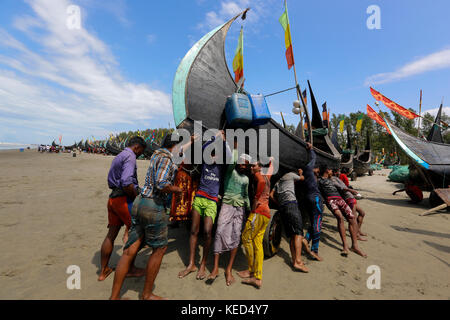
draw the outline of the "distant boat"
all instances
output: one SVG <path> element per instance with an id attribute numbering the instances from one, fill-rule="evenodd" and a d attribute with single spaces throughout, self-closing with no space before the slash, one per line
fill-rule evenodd
<path id="1" fill-rule="evenodd" d="M 370 177 L 373 173 L 373 171 L 370 167 L 372 158 L 371 147 L 370 134 L 368 130 L 367 132 L 367 136 L 365 149 L 359 152 L 355 148 L 355 155 L 353 159 L 353 169 L 356 173 L 358 176 L 362 176 L 368 173 Z"/>
<path id="2" fill-rule="evenodd" d="M 339 153 L 342 155 L 340 169 L 345 168 L 349 170 L 349 174 L 351 174 L 353 169 L 353 166 L 354 152 L 352 149 L 350 126 L 348 126 L 347 129 L 347 145 L 345 150 L 342 150 L 342 149 L 339 144 L 337 136 L 338 131 L 337 127 L 334 131 L 331 140 L 333 144 Z"/>

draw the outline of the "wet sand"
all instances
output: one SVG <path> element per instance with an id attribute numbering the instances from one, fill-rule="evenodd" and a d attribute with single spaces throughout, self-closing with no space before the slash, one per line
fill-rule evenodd
<path id="1" fill-rule="evenodd" d="M 184 225 L 169 231 L 169 246 L 155 284 L 155 293 L 170 299 L 435 299 L 450 299 L 450 240 L 449 215 L 444 213 L 423 217 L 418 215 L 428 209 L 428 201 L 418 205 L 409 203 L 405 192 L 392 197 L 392 192 L 403 185 L 386 181 L 389 170 L 381 170 L 371 177 L 361 177 L 351 184 L 366 197 L 360 202 L 367 214 L 362 228 L 368 235 L 368 242 L 360 242 L 360 246 L 368 255 L 367 260 L 352 253 L 346 258 L 340 256 L 341 245 L 334 218 L 327 209 L 323 221 L 323 229 L 319 253 L 325 260 L 320 262 L 303 259 L 310 270 L 308 274 L 293 272 L 289 263 L 289 246 L 284 238 L 278 255 L 264 261 L 263 286 L 261 291 L 244 285 L 238 281 L 231 287 L 226 286 L 223 272 L 227 261 L 227 253 L 221 260 L 219 276 L 212 285 L 195 279 L 194 273 L 181 280 L 176 276 L 184 267 L 188 257 L 188 228 Z M 107 214 L 106 205 L 109 191 L 105 180 L 113 157 L 85 154 L 73 158 L 71 154 L 40 154 L 35 150 L 17 151 L 0 151 L 0 278 L 0 299 L 107 299 L 110 294 L 113 276 L 102 282 L 97 281 L 100 247 L 107 230 Z M 144 279 L 129 278 L 124 283 L 123 296 L 138 300 L 143 287 Z M 69 265 L 78 265 L 81 271 L 81 290 L 69 290 L 65 284 L 69 275 L 65 272 Z M 365 272 L 370 265 L 379 265 L 381 272 L 381 290 L 368 290 L 366 283 L 370 275 Z M 122 251 L 121 231 L 115 244 L 111 265 L 116 266 Z M 139 183 L 143 184 L 149 161 L 138 161 Z M 234 268 L 234 273 L 246 267 L 246 261 L 240 249 Z M 150 250 L 145 248 L 138 256 L 137 264 L 140 268 L 145 266 Z M 207 268 L 211 271 L 213 260 L 211 255 Z"/>

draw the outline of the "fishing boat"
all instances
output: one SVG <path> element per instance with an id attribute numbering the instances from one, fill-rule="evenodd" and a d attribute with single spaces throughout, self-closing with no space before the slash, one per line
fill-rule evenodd
<path id="1" fill-rule="evenodd" d="M 201 122 L 203 131 L 210 129 L 227 129 L 225 110 L 228 97 L 242 89 L 240 84 L 236 83 L 229 71 L 225 55 L 225 42 L 227 34 L 233 22 L 240 17 L 244 18 L 248 10 L 247 9 L 203 36 L 188 52 L 182 60 L 176 72 L 173 85 L 172 100 L 174 119 L 177 129 L 185 129 L 194 134 L 194 122 Z M 309 153 L 306 148 L 307 144 L 303 139 L 287 130 L 271 117 L 265 124 L 251 125 L 258 133 L 262 130 L 267 130 L 267 156 L 277 155 L 275 151 L 271 150 L 271 144 L 276 145 L 279 151 L 278 162 L 279 168 L 278 173 L 271 178 L 273 183 L 286 172 L 296 170 L 306 165 L 309 161 Z M 325 165 L 331 168 L 339 168 L 341 157 L 334 147 L 327 134 L 319 131 L 324 127 L 320 118 L 321 125 L 313 136 L 314 150 L 317 156 L 316 165 Z M 281 241 L 281 227 L 280 216 L 276 211 L 272 211 L 271 219 L 266 230 L 263 244 L 265 255 L 270 257 L 276 253 Z M 272 143 L 271 130 L 279 131 L 279 140 Z M 301 96 L 300 87 L 296 86 L 297 93 Z M 245 145 L 245 151 L 249 151 L 249 145 Z M 313 95 L 310 87 L 311 96 Z"/>
<path id="2" fill-rule="evenodd" d="M 372 157 L 371 149 L 370 134 L 368 130 L 367 132 L 366 145 L 364 150 L 363 150 L 359 152 L 357 146 L 355 150 L 355 155 L 353 159 L 353 170 L 356 172 L 357 176 L 362 176 L 368 173 L 370 177 L 371 176 L 373 175 L 373 169 L 370 168 Z"/>
<path id="3" fill-rule="evenodd" d="M 105 149 L 106 149 L 108 153 L 114 156 L 118 155 L 121 151 L 117 145 L 113 141 L 109 140 L 106 143 Z"/>
<path id="4" fill-rule="evenodd" d="M 242 12 L 227 22 L 208 33 L 193 46 L 182 60 L 177 70 L 173 85 L 173 110 L 176 127 L 186 129 L 194 133 L 194 121 L 202 121 L 203 130 L 212 129 L 226 129 L 225 105 L 228 97 L 238 91 L 238 86 L 229 72 L 225 56 L 225 40 L 229 29 L 233 22 L 245 12 Z M 266 124 L 252 127 L 257 130 L 266 129 L 279 131 L 279 140 L 276 144 L 279 149 L 279 173 L 295 170 L 307 164 L 309 160 L 305 141 L 290 132 L 272 118 Z M 328 137 L 317 135 L 314 139 L 314 149 L 317 155 L 317 164 L 337 168 L 340 164 L 340 156 Z M 270 134 L 268 134 L 267 152 L 268 156 L 272 155 Z"/>
<path id="5" fill-rule="evenodd" d="M 354 181 L 353 170 L 353 166 L 354 152 L 352 149 L 350 126 L 348 126 L 347 129 L 347 142 L 346 149 L 344 150 L 343 151 L 339 144 L 337 134 L 338 132 L 337 127 L 334 131 L 331 139 L 333 144 L 339 153 L 342 155 L 340 168 L 343 169 L 343 168 L 348 169 L 347 175 L 349 175 Z"/>
<path id="6" fill-rule="evenodd" d="M 394 125 L 394 124 L 385 118 L 385 121 L 394 139 L 402 149 L 413 161 L 423 180 L 423 184 L 420 186 L 423 191 L 431 191 L 430 196 L 430 204 L 433 208 L 441 203 L 434 190 L 437 188 L 448 188 L 450 181 L 448 175 L 450 175 L 450 144 L 446 144 L 442 142 L 436 142 L 432 140 L 427 140 L 410 135 Z M 438 137 L 435 131 L 436 127 L 434 124 L 428 137 Z M 440 122 L 437 116 L 436 124 Z"/>

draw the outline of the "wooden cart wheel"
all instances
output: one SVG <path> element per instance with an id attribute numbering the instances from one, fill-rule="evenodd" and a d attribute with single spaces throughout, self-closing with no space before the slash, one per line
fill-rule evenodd
<path id="1" fill-rule="evenodd" d="M 281 217 L 279 212 L 275 210 L 271 210 L 271 218 L 265 232 L 263 241 L 263 245 L 264 253 L 265 257 L 270 258 L 276 254 L 280 246 L 282 235 Z"/>

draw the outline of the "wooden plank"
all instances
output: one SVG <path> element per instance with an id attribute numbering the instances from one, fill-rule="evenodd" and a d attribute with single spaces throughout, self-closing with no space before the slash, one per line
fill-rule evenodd
<path id="1" fill-rule="evenodd" d="M 444 189 L 435 189 L 436 194 L 448 205 L 446 206 L 450 206 L 450 188 L 446 188 Z"/>

